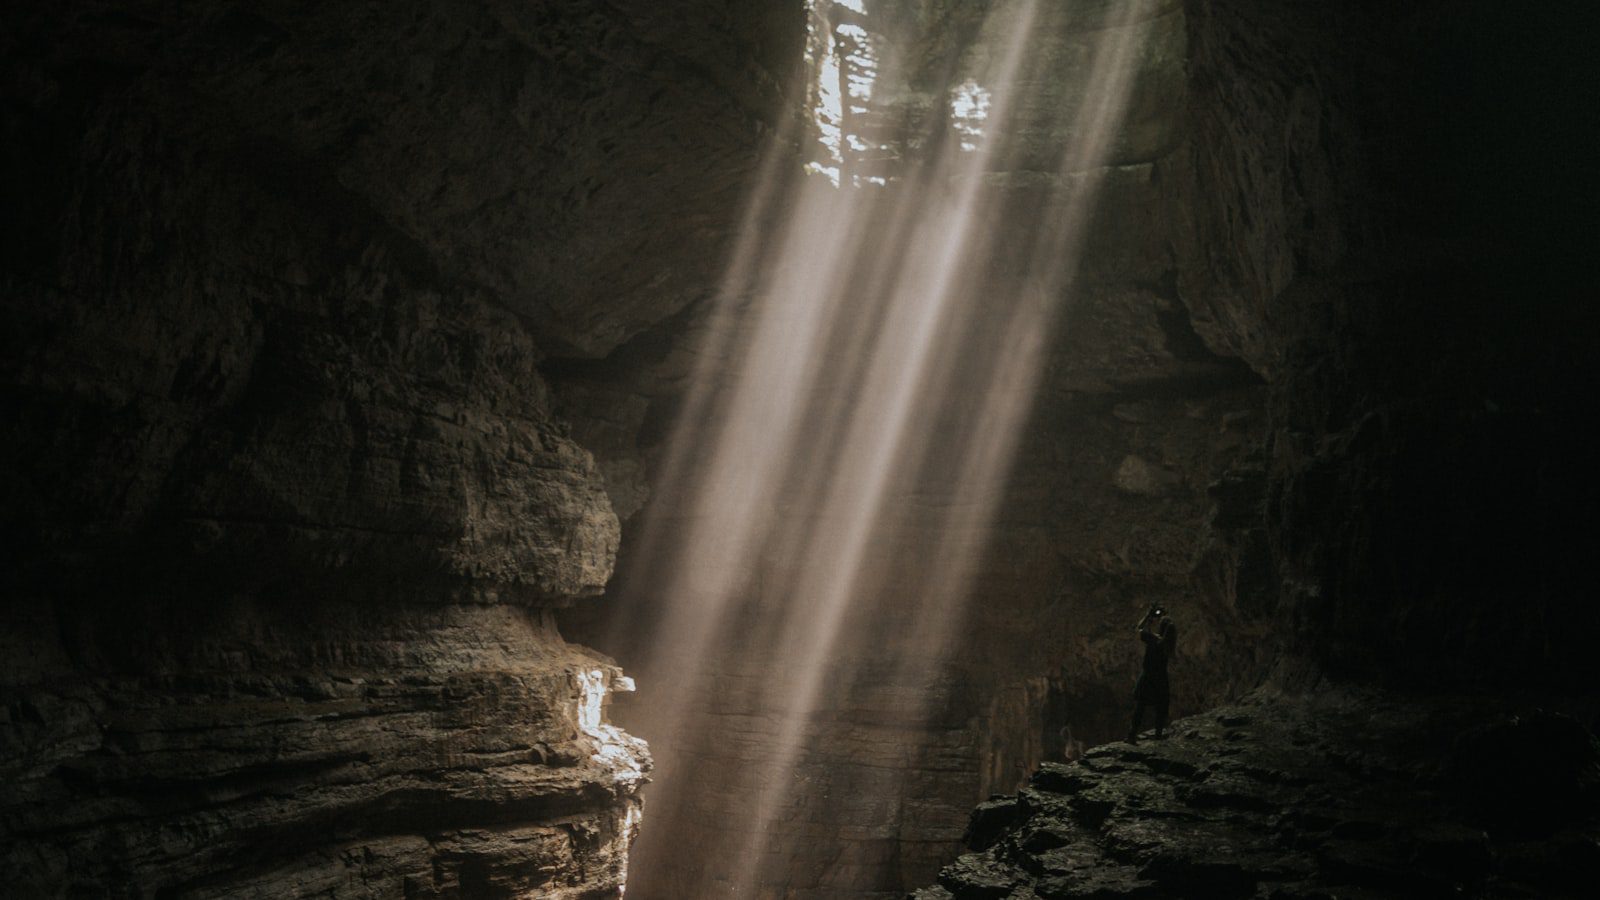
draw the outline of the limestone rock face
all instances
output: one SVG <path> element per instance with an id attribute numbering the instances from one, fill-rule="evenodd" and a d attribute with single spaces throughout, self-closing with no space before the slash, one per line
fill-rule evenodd
<path id="1" fill-rule="evenodd" d="M 598 595 L 610 578 L 621 533 L 603 471 L 561 418 L 539 367 L 550 353 L 599 354 L 708 291 L 769 118 L 778 72 L 800 40 L 799 11 L 728 2 L 711 18 L 686 17 L 655 3 L 321 5 L 82 3 L 22 10 L 0 25 L 0 119 L 6 136 L 5 229 L 0 245 L 0 530 L 0 853 L 10 890 L 49 896 L 599 897 L 620 895 L 649 759 L 643 745 L 604 722 L 603 695 L 624 682 L 611 661 L 561 640 L 548 611 Z"/>
<path id="2" fill-rule="evenodd" d="M 1567 154 L 1594 141 L 1574 134 L 1571 113 L 1596 99 L 1594 83 L 1573 76 L 1584 53 L 1565 14 L 1552 8 L 1525 17 L 1487 3 L 1427 4 L 1403 13 L 1233 1 L 1193 5 L 1191 19 L 1190 143 L 1176 161 L 1174 214 L 1194 217 L 1180 229 L 1178 285 L 1199 334 L 1215 351 L 1240 357 L 1269 380 L 1269 433 L 1259 464 L 1266 478 L 1264 530 L 1237 534 L 1276 571 L 1270 599 L 1301 651 L 1344 677 L 1444 686 L 1472 683 L 1492 689 L 1511 683 L 1567 692 L 1596 678 L 1595 658 L 1562 636 L 1600 631 L 1575 542 L 1600 487 L 1562 398 L 1592 397 L 1597 379 L 1581 343 L 1597 326 L 1571 236 L 1595 223 L 1594 190 L 1573 191 L 1555 172 L 1590 168 Z M 1550 66 L 1527 67 L 1522 41 L 1542 45 Z"/>
<path id="3" fill-rule="evenodd" d="M 210 131 L 251 154 L 250 172 L 265 157 L 301 176 L 312 167 L 346 203 L 358 205 L 407 243 L 414 260 L 488 293 L 532 323 L 547 346 L 597 355 L 699 296 L 714 282 L 721 255 L 777 93 L 777 78 L 804 31 L 799 9 L 714 1 L 688 16 L 671 4 L 628 2 L 597 10 L 581 3 L 495 2 L 448 8 L 410 2 L 366 8 L 234 3 L 169 6 L 85 3 L 57 12 L 35 11 L 19 17 L 11 43 L 24 57 L 71 68 L 73 80 L 19 72 L 44 103 L 68 103 L 95 78 L 133 86 L 131 105 L 178 103 L 215 116 Z"/>

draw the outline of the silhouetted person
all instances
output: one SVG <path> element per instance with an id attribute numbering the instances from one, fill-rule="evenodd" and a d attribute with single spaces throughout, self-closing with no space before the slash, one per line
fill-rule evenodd
<path id="1" fill-rule="evenodd" d="M 1137 633 L 1145 648 L 1143 667 L 1135 687 L 1135 708 L 1128 741 L 1136 742 L 1147 707 L 1155 713 L 1155 737 L 1163 738 L 1168 716 L 1170 696 L 1168 676 L 1168 663 L 1175 649 L 1176 628 L 1165 616 L 1164 611 L 1158 606 L 1151 609 L 1138 624 Z"/>

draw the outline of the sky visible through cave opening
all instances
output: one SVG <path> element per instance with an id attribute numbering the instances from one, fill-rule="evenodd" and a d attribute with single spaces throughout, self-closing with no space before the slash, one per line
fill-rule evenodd
<path id="1" fill-rule="evenodd" d="M 690 881 L 706 896 L 750 897 L 786 877 L 778 847 L 829 802 L 811 773 L 830 764 L 824 732 L 840 695 L 866 691 L 893 698 L 893 728 L 915 728 L 934 712 L 979 565 L 1062 308 L 1069 302 L 1085 228 L 1138 65 L 1144 27 L 1137 13 L 1078 39 L 1085 61 L 1065 96 L 1040 41 L 1061 40 L 1063 7 L 1034 0 L 999 0 L 953 53 L 931 90 L 925 60 L 910 59 L 920 35 L 884 33 L 871 0 L 809 0 L 807 20 L 808 122 L 792 122 L 775 135 L 719 292 L 696 372 L 660 466 L 660 492 L 689 513 L 669 520 L 645 518 L 632 565 L 659 621 L 646 659 L 632 661 L 643 700 L 628 728 L 651 742 L 658 765 L 634 860 L 630 896 L 669 896 Z M 696 821 L 693 773 L 709 768 L 745 799 L 733 820 Z M 913 786 L 893 777 L 872 787 L 891 821 L 914 815 Z M 796 173 L 792 147 L 813 147 Z"/>
<path id="2" fill-rule="evenodd" d="M 835 186 L 885 186 L 891 176 L 885 171 L 859 172 L 851 161 L 893 158 L 895 148 L 873 134 L 874 89 L 882 62 L 878 38 L 867 27 L 872 21 L 866 0 L 807 0 L 806 70 L 809 78 L 807 97 L 811 126 L 816 130 L 817 157 L 804 165 L 807 172 L 825 177 Z M 962 152 L 978 151 L 991 99 L 989 91 L 971 77 L 950 89 L 948 99 L 948 120 Z"/>

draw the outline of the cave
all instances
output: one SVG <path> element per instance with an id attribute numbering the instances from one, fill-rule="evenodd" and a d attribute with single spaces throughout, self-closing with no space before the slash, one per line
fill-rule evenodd
<path id="1" fill-rule="evenodd" d="M 1588 2 L 1229 0 L 564 0 L 350 3 L 68 1 L 11 9 L 0 23 L 5 140 L 0 473 L 0 894 L 19 898 L 785 899 L 1587 897 L 1600 860 L 1600 609 L 1591 582 L 1600 491 L 1588 429 L 1597 388 L 1595 260 L 1600 258 L 1600 8 Z M 1159 663 L 1170 720 L 1130 733 L 1136 689 Z"/>

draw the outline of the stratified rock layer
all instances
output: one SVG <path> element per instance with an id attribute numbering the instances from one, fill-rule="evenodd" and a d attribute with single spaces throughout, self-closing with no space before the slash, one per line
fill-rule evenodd
<path id="1" fill-rule="evenodd" d="M 1511 713 L 1485 700 L 1418 699 L 1328 693 L 1312 699 L 1263 695 L 1174 723 L 1166 739 L 1097 746 L 1074 764 L 1045 763 L 1016 796 L 996 797 L 975 810 L 966 836 L 972 851 L 941 871 L 939 885 L 914 892 L 915 900 L 1064 900 L 1068 898 L 1247 898 L 1307 900 L 1337 897 L 1373 898 L 1578 896 L 1584 894 L 1600 851 L 1600 743 L 1574 718 L 1536 710 Z"/>
<path id="2" fill-rule="evenodd" d="M 599 723 L 600 706 L 621 675 L 609 661 L 561 641 L 545 615 L 505 606 L 329 608 L 291 603 L 271 607 L 235 601 L 178 631 L 125 617 L 121 633 L 63 635 L 60 643 L 31 642 L 38 682 L 9 689 L 0 742 L 8 791 L 0 811 L 6 834 L 0 857 L 18 896 L 86 895 L 200 897 L 616 897 L 641 811 L 637 791 L 650 765 L 643 744 Z M 89 674 L 72 664 L 95 636 L 139 667 Z"/>

